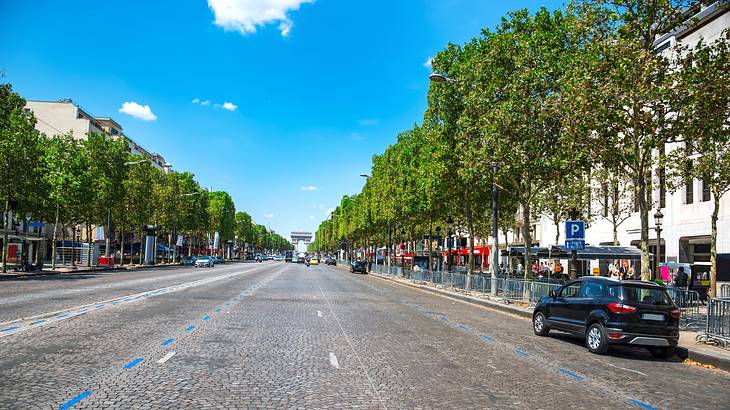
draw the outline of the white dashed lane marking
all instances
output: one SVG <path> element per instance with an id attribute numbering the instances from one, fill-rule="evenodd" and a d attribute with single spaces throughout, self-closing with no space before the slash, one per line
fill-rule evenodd
<path id="1" fill-rule="evenodd" d="M 333 367 L 338 369 L 340 368 L 338 360 L 335 354 L 336 353 L 330 352 L 329 357 L 330 363 Z"/>
<path id="2" fill-rule="evenodd" d="M 162 364 L 166 363 L 168 360 L 174 356 L 175 356 L 176 352 L 175 351 L 171 351 L 167 353 L 167 354 L 157 361 L 157 363 Z"/>
<path id="3" fill-rule="evenodd" d="M 318 310 L 317 313 L 318 317 L 321 317 L 319 318 L 323 317 L 323 316 L 322 312 Z"/>

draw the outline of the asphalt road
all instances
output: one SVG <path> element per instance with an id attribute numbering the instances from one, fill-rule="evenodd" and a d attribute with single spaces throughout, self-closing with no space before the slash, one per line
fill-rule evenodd
<path id="1" fill-rule="evenodd" d="M 368 276 L 351 274 L 337 268 L 268 262 L 263 264 L 226 264 L 210 269 L 178 268 L 72 277 L 59 276 L 0 282 L 0 398 L 0 408 L 290 408 L 593 408 L 652 408 L 701 409 L 730 408 L 730 374 L 669 360 L 657 360 L 641 350 L 623 349 L 606 356 L 590 355 L 579 340 L 557 335 L 546 339 L 533 336 L 529 321 Z"/>

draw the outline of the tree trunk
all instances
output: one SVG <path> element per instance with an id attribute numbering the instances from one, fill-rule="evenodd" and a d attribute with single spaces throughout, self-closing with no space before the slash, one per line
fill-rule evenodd
<path id="1" fill-rule="evenodd" d="M 465 190 L 464 195 L 465 207 L 465 211 L 467 219 L 467 228 L 469 232 L 469 251 L 467 273 L 467 282 L 465 287 L 467 291 L 471 289 L 471 276 L 474 270 L 474 225 L 473 216 L 468 193 L 468 190 Z"/>
<path id="2" fill-rule="evenodd" d="M 72 228 L 71 249 L 71 264 L 72 268 L 76 268 L 75 255 L 75 251 L 76 231 L 76 227 L 75 223 L 73 223 L 71 228 Z"/>
<path id="3" fill-rule="evenodd" d="M 433 264 L 433 242 L 432 237 L 433 219 L 431 215 L 429 215 L 429 228 L 428 235 L 429 253 L 428 266 L 430 271 L 434 271 Z"/>
<path id="4" fill-rule="evenodd" d="M 531 272 L 531 246 L 530 211 L 530 204 L 526 202 L 522 204 L 523 210 L 523 226 L 524 248 L 524 266 L 525 268 L 524 277 L 526 280 L 528 276 L 528 272 Z"/>
<path id="5" fill-rule="evenodd" d="M 711 220 L 711 258 L 710 281 L 710 286 L 709 291 L 710 297 L 717 297 L 717 224 L 720 205 L 720 196 L 718 195 L 718 191 L 713 184 L 713 199 L 714 205 Z"/>
<path id="6" fill-rule="evenodd" d="M 9 233 L 8 234 L 9 226 L 8 228 L 9 220 L 9 206 L 10 202 L 9 199 L 6 199 L 5 204 L 5 211 L 3 217 L 3 221 L 4 235 L 3 240 L 2 263 L 2 272 L 5 273 L 7 272 L 7 264 Z"/>
<path id="7" fill-rule="evenodd" d="M 142 232 L 140 232 L 140 241 L 139 256 L 138 261 L 139 259 L 139 265 L 142 265 L 143 263 L 143 245 L 142 241 L 144 238 L 144 233 Z"/>
<path id="8" fill-rule="evenodd" d="M 613 245 L 615 246 L 619 246 L 618 235 L 618 227 L 614 222 L 613 227 Z"/>
<path id="9" fill-rule="evenodd" d="M 57 247 L 56 243 L 57 235 L 57 228 L 59 221 L 60 205 L 58 204 L 56 205 L 55 216 L 54 229 L 52 237 L 52 253 L 51 270 L 55 271 L 56 267 L 56 259 Z"/>
<path id="10" fill-rule="evenodd" d="M 121 245 L 120 254 L 120 266 L 124 267 L 125 251 L 125 245 L 124 228 L 120 229 L 120 241 Z"/>
<path id="11" fill-rule="evenodd" d="M 641 235 L 640 239 L 641 253 L 641 280 L 647 281 L 651 281 L 652 275 L 650 267 L 649 244 L 649 223 L 648 218 L 649 210 L 647 200 L 647 192 L 646 179 L 644 173 L 640 172 L 637 177 L 637 184 L 638 188 L 637 199 L 639 203 L 639 213 L 641 224 Z"/>
<path id="12" fill-rule="evenodd" d="M 91 267 L 92 251 L 92 242 L 91 227 L 91 223 L 87 222 L 86 228 L 87 238 L 87 267 Z"/>
<path id="13" fill-rule="evenodd" d="M 555 236 L 555 244 L 558 245 L 559 245 L 560 232 L 560 221 L 558 217 L 556 220 L 555 218 L 555 225 L 556 229 Z"/>

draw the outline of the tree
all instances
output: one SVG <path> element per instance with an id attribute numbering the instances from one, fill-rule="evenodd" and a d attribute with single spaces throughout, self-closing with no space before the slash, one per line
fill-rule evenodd
<path id="1" fill-rule="evenodd" d="M 2 258 L 2 271 L 7 272 L 7 256 L 9 237 L 9 214 L 12 209 L 11 204 L 31 202 L 42 195 L 37 189 L 42 186 L 42 175 L 41 170 L 42 160 L 42 153 L 41 136 L 35 128 L 35 119 L 32 113 L 24 110 L 26 101 L 13 91 L 10 84 L 0 84 L 0 198 L 4 212 L 3 228 L 4 232 Z"/>
<path id="2" fill-rule="evenodd" d="M 633 194 L 634 190 L 630 178 L 626 175 L 604 168 L 600 168 L 594 173 L 595 179 L 601 183 L 596 187 L 595 192 L 598 199 L 598 214 L 603 218 L 609 221 L 612 225 L 613 241 L 614 246 L 620 245 L 618 238 L 618 229 L 631 215 L 634 209 L 633 202 Z"/>
<path id="3" fill-rule="evenodd" d="M 561 223 L 570 217 L 572 211 L 575 210 L 585 214 L 580 218 L 588 221 L 589 217 L 584 211 L 587 211 L 590 198 L 590 182 L 585 176 L 578 173 L 569 173 L 550 182 L 543 191 L 538 194 L 537 201 L 537 208 L 541 213 L 549 218 L 555 227 L 555 239 L 554 244 L 559 244 L 560 230 Z"/>
<path id="4" fill-rule="evenodd" d="M 679 62 L 680 69 L 676 73 L 676 87 L 678 98 L 676 107 L 677 119 L 677 131 L 683 138 L 684 146 L 673 152 L 675 170 L 685 178 L 700 178 L 709 186 L 713 202 L 713 210 L 711 216 L 711 246 L 710 295 L 714 297 L 717 293 L 717 249 L 718 217 L 721 199 L 730 189 L 730 31 L 726 30 L 721 38 L 709 45 L 701 42 L 682 57 Z M 685 167 L 687 157 L 691 159 L 692 166 Z"/>
<path id="5" fill-rule="evenodd" d="M 649 211 L 652 207 L 651 194 L 651 173 L 658 161 L 657 153 L 675 132 L 672 128 L 672 68 L 669 60 L 654 48 L 655 39 L 677 27 L 684 20 L 683 11 L 697 1 L 669 0 L 639 0 L 627 2 L 604 0 L 590 0 L 572 3 L 571 9 L 578 17 L 573 41 L 580 47 L 571 70 L 566 75 L 566 102 L 567 124 L 576 145 L 590 152 L 599 164 L 612 172 L 631 176 L 636 195 L 641 223 L 641 274 L 643 280 L 651 280 L 649 257 Z"/>
<path id="6" fill-rule="evenodd" d="M 489 174 L 487 166 L 494 162 L 499 166 L 495 180 L 501 191 L 511 194 L 522 209 L 522 226 L 525 249 L 525 266 L 531 266 L 531 235 L 532 213 L 540 194 L 571 170 L 582 169 L 586 162 L 581 150 L 573 150 L 571 145 L 566 143 L 562 115 L 564 111 L 562 77 L 572 61 L 573 49 L 569 35 L 573 27 L 573 18 L 558 11 L 551 13 L 543 8 L 533 15 L 526 10 L 511 12 L 494 32 L 484 29 L 482 37 L 473 41 L 465 48 L 468 59 L 460 85 L 466 97 L 464 114 L 460 117 L 460 124 L 472 135 L 478 136 L 479 140 L 475 145 L 474 158 L 481 158 L 483 174 Z"/>

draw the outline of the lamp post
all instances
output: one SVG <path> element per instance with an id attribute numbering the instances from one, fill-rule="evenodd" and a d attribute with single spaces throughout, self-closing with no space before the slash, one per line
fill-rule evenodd
<path id="1" fill-rule="evenodd" d="M 448 249 L 447 260 L 447 268 L 448 272 L 451 272 L 452 268 L 451 242 L 451 238 L 453 225 L 454 223 L 453 219 L 449 216 L 446 222 L 447 228 L 447 245 Z"/>
<path id="2" fill-rule="evenodd" d="M 496 297 L 497 276 L 499 265 L 499 258 L 498 251 L 499 253 L 498 236 L 498 189 L 496 183 L 496 177 L 498 170 L 498 164 L 494 161 L 491 165 L 492 165 L 493 176 L 492 195 L 492 256 L 491 294 Z"/>
<path id="3" fill-rule="evenodd" d="M 437 236 L 439 239 L 438 243 L 440 244 L 441 242 L 441 235 L 440 237 L 441 232 L 441 228 L 442 227 L 438 226 L 435 228 Z M 441 269 L 441 259 L 440 257 L 437 259 L 439 262 L 438 266 L 439 268 L 439 272 Z M 438 246 L 438 249 L 439 257 L 442 246 Z M 435 271 L 437 269 L 432 269 L 435 267 L 431 267 L 431 269 Z"/>
<path id="4" fill-rule="evenodd" d="M 654 273 L 654 279 L 660 278 L 660 264 L 662 260 L 661 247 L 661 237 L 663 218 L 664 216 L 659 208 L 654 215 L 655 223 L 655 228 L 657 236 L 656 249 L 656 261 Z"/>

